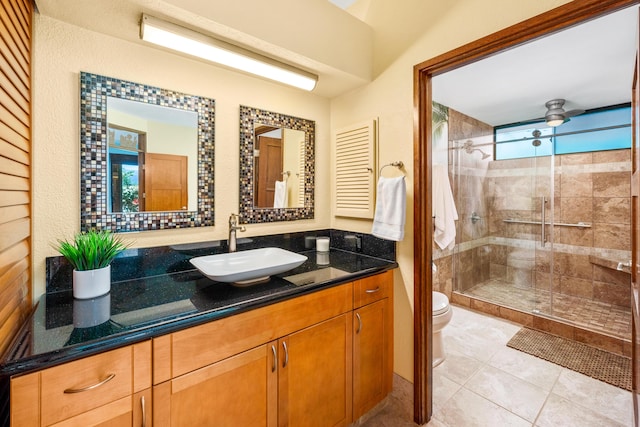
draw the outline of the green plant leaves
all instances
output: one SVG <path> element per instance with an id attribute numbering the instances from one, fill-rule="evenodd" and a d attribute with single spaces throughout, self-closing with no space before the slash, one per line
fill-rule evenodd
<path id="1" fill-rule="evenodd" d="M 98 269 L 108 266 L 116 256 L 127 248 L 128 244 L 124 243 L 120 237 L 113 234 L 108 231 L 92 231 L 76 234 L 72 241 L 64 240 L 58 240 L 58 245 L 54 247 L 73 265 L 74 269 L 80 271 Z"/>

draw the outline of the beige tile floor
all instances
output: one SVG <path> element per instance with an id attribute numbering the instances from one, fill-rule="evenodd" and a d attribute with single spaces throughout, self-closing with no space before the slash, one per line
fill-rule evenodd
<path id="1" fill-rule="evenodd" d="M 477 426 L 498 427 L 522 426 L 537 427 L 612 427 L 632 425 L 632 398 L 629 392 L 507 347 L 506 343 L 519 330 L 520 325 L 477 312 L 454 306 L 453 319 L 443 333 L 448 356 L 442 364 L 433 370 L 433 416 L 427 427 L 473 427 Z M 393 393 L 358 424 L 367 427 L 398 427 L 413 426 L 412 384 L 396 375 Z"/>

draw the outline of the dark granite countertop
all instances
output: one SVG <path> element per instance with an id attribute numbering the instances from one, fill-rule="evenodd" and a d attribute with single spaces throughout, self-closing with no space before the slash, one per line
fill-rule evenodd
<path id="1" fill-rule="evenodd" d="M 312 250 L 296 251 L 307 256 L 307 261 L 295 269 L 272 277 L 268 282 L 245 287 L 211 281 L 193 268 L 187 260 L 193 256 L 202 255 L 201 248 L 196 247 L 178 251 L 169 249 L 157 250 L 154 256 L 139 257 L 155 267 L 162 258 L 171 257 L 170 265 L 164 258 L 162 271 L 155 272 L 153 268 L 146 269 L 146 274 L 131 274 L 141 269 L 138 264 L 127 273 L 130 279 L 123 279 L 112 272 L 112 286 L 109 294 L 92 300 L 75 300 L 68 286 L 64 290 L 64 280 L 48 280 L 48 292 L 41 297 L 31 317 L 27 321 L 7 357 L 0 366 L 0 376 L 6 376 L 31 372 L 207 322 L 385 271 L 398 267 L 395 261 L 366 254 L 361 249 L 357 252 L 334 248 L 333 241 L 340 243 L 340 238 L 332 235 L 332 248 L 328 256 Z M 49 293 L 51 286 L 56 290 Z M 261 245 L 259 241 L 251 246 Z"/>

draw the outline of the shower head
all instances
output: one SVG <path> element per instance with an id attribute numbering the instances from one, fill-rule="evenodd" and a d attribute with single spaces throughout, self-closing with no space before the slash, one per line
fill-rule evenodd
<path id="1" fill-rule="evenodd" d="M 466 140 L 462 148 L 469 154 L 471 154 L 476 151 L 479 151 L 483 157 L 480 159 L 484 160 L 492 156 L 491 155 L 491 154 L 486 153 L 480 149 L 478 148 L 474 148 L 472 140 Z"/>

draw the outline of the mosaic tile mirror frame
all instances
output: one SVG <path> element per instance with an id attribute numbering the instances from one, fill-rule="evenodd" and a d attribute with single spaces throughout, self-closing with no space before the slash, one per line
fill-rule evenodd
<path id="1" fill-rule="evenodd" d="M 119 232 L 209 226 L 214 225 L 214 135 L 215 101 L 209 98 L 201 97 L 104 76 L 81 72 L 80 77 L 80 172 L 81 231 L 86 231 L 91 229 L 115 231 Z M 190 210 L 138 212 L 110 212 L 108 208 L 108 167 L 107 154 L 108 146 L 107 97 L 113 97 L 155 105 L 197 112 L 197 210 Z"/>
<path id="2" fill-rule="evenodd" d="M 240 196 L 239 211 L 242 223 L 261 223 L 307 219 L 314 219 L 315 155 L 315 122 L 310 120 L 241 105 L 240 113 Z M 256 125 L 264 125 L 301 131 L 305 133 L 304 172 L 304 206 L 292 208 L 267 208 L 255 206 L 254 139 Z"/>

